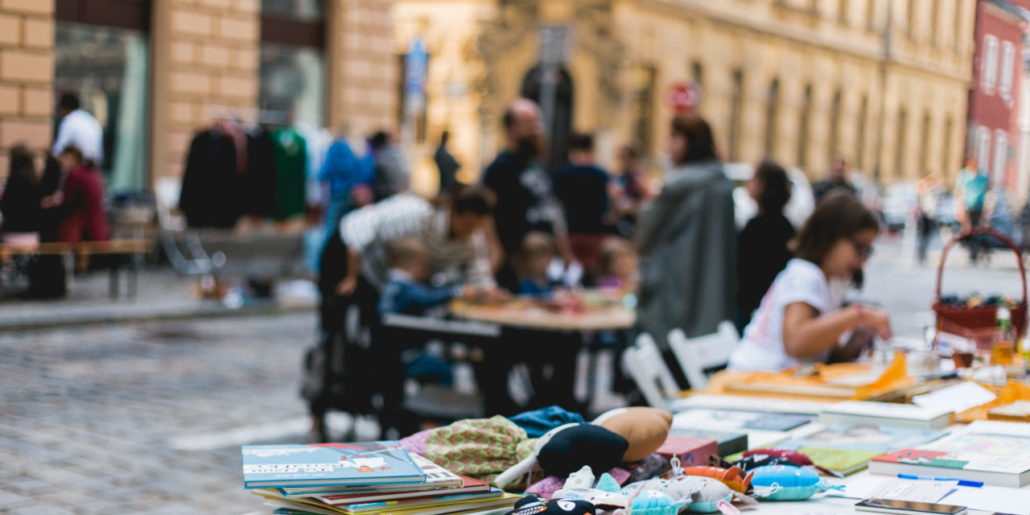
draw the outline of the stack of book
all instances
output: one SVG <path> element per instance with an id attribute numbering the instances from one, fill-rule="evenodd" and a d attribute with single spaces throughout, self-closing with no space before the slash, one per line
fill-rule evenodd
<path id="1" fill-rule="evenodd" d="M 1030 483 L 1030 424 L 1006 422 L 977 421 L 949 436 L 920 446 L 905 448 L 872 458 L 869 467 L 872 474 L 925 476 L 953 478 L 957 480 L 978 481 L 989 485 L 1020 488 Z"/>
<path id="2" fill-rule="evenodd" d="M 244 486 L 263 499 L 277 514 L 292 515 L 312 514 L 377 515 L 456 515 L 511 508 L 519 496 L 506 493 L 484 482 L 457 475 L 417 455 L 410 455 L 395 441 L 381 441 L 338 444 L 279 445 L 246 446 L 242 447 Z"/>

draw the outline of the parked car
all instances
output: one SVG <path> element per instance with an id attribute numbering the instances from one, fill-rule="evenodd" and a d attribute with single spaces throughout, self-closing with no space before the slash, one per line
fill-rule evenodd
<path id="1" fill-rule="evenodd" d="M 849 174 L 849 180 L 855 188 L 860 199 L 865 206 L 879 216 L 882 211 L 883 197 L 881 190 L 875 181 L 866 177 L 864 173 L 853 169 Z"/>
<path id="2" fill-rule="evenodd" d="M 1010 239 L 1018 246 L 1022 244 L 1022 231 L 1018 230 L 1016 221 L 1010 206 L 1010 201 L 1007 194 L 1003 193 L 995 194 L 994 201 L 994 208 L 991 214 L 988 222 L 990 227 L 1006 236 Z M 996 238 L 986 237 L 981 240 L 984 244 L 992 248 L 1007 249 L 1007 245 Z"/>
<path id="3" fill-rule="evenodd" d="M 745 184 L 754 175 L 754 166 L 746 163 L 727 163 L 724 168 L 727 177 L 737 185 L 734 190 L 733 195 L 735 211 L 735 219 L 738 229 L 743 229 L 751 218 L 757 215 L 758 208 L 756 202 L 748 194 Z M 796 229 L 800 229 L 814 209 L 814 196 L 812 188 L 804 172 L 796 168 L 790 168 L 787 173 L 792 185 L 792 191 L 791 198 L 784 210 L 785 217 L 794 225 Z"/>
<path id="4" fill-rule="evenodd" d="M 918 210 L 919 198 L 917 186 L 914 182 L 904 181 L 893 183 L 885 188 L 880 215 L 885 227 L 890 231 L 900 231 L 904 229 L 908 221 L 914 217 Z"/>

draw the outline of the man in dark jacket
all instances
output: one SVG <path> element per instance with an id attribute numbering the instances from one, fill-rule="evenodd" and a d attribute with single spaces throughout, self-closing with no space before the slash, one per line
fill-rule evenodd
<path id="1" fill-rule="evenodd" d="M 531 100 L 521 99 L 512 104 L 506 111 L 503 120 L 507 143 L 505 148 L 486 169 L 483 175 L 483 184 L 497 194 L 497 203 L 495 209 L 496 234 L 509 261 L 518 250 L 526 234 L 532 231 L 538 231 L 554 235 L 560 251 L 568 263 L 572 258 L 561 208 L 552 191 L 551 178 L 537 158 L 543 146 L 544 134 L 538 107 Z M 513 291 L 517 289 L 517 280 L 510 282 L 502 270 L 500 284 Z"/>

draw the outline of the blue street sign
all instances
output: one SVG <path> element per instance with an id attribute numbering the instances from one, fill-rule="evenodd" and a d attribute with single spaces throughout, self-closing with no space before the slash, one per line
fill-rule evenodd
<path id="1" fill-rule="evenodd" d="M 415 39 L 411 44 L 406 55 L 405 66 L 405 92 L 409 95 L 417 95 L 421 96 L 425 94 L 425 85 L 427 73 L 428 59 L 429 56 L 424 45 L 420 39 Z"/>

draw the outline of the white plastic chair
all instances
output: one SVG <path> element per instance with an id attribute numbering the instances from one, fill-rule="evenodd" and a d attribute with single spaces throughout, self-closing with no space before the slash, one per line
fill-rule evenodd
<path id="1" fill-rule="evenodd" d="M 712 334 L 689 339 L 681 329 L 674 329 L 669 333 L 667 341 L 692 389 L 699 390 L 706 388 L 709 380 L 704 370 L 724 366 L 728 363 L 730 356 L 740 339 L 734 324 L 728 321 L 724 321 L 719 324 L 717 332 Z"/>
<path id="2" fill-rule="evenodd" d="M 623 353 L 622 359 L 624 367 L 638 387 L 649 405 L 656 408 L 668 409 L 669 404 L 665 399 L 670 395 L 679 391 L 679 387 L 670 371 L 666 365 L 661 352 L 651 336 L 647 334 L 642 334 L 637 337 L 636 342 Z"/>

